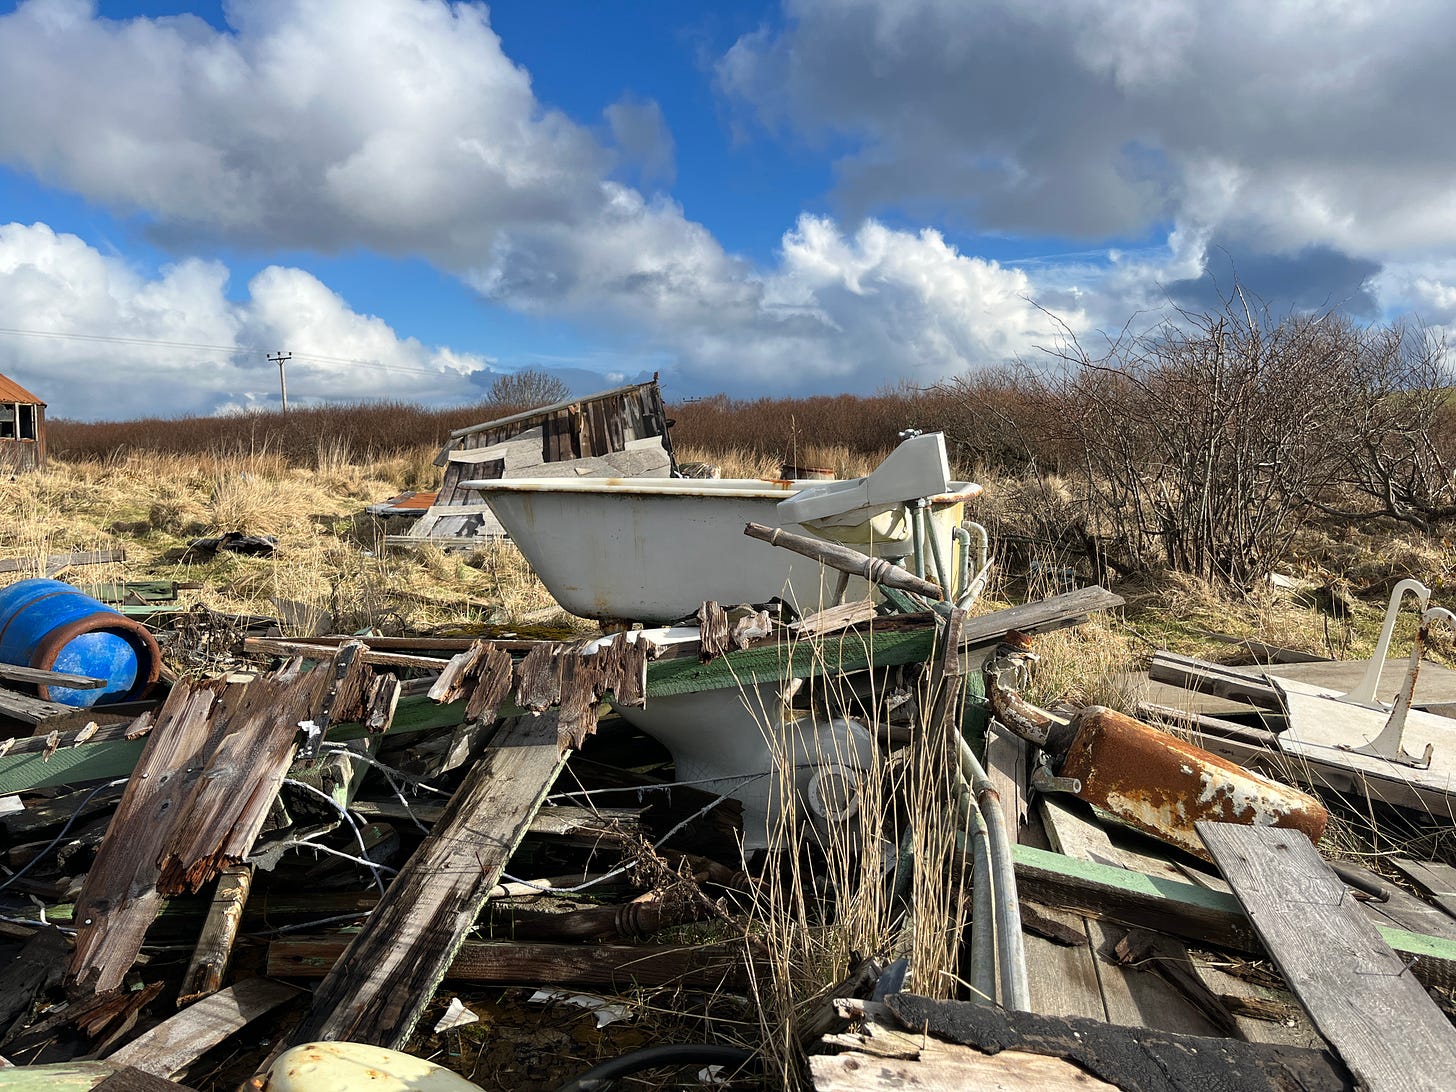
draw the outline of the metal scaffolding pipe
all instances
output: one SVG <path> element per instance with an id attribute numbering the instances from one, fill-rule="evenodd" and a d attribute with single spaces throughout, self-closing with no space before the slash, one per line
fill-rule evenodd
<path id="1" fill-rule="evenodd" d="M 997 893 L 991 871 L 990 837 L 988 828 L 965 778 L 957 772 L 957 801 L 963 823 L 968 832 L 972 857 L 972 905 L 970 982 L 976 1000 L 994 1004 L 998 1001 L 996 957 L 998 925 L 996 913 Z"/>

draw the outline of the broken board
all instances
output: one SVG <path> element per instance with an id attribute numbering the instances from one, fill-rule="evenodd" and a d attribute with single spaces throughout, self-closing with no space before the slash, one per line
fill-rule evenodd
<path id="1" fill-rule="evenodd" d="M 446 813 L 394 880 L 366 924 L 316 991 L 311 1012 L 286 1040 L 285 1047 L 322 1039 L 340 1039 L 402 1049 L 423 1009 L 439 985 L 512 853 L 524 836 L 568 755 L 558 746 L 556 713 L 515 718 L 504 723 L 447 806 Z"/>
<path id="2" fill-rule="evenodd" d="M 1405 960 L 1390 948 L 1360 912 L 1348 890 L 1302 833 L 1287 829 L 1198 822 L 1197 829 L 1286 980 L 1327 1040 L 1336 1048 L 1353 1075 L 1372 1092 L 1437 1092 L 1448 1088 L 1456 1068 L 1456 1031 L 1412 974 Z"/>

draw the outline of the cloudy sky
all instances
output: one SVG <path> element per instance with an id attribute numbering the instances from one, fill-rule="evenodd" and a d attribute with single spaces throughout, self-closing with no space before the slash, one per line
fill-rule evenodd
<path id="1" fill-rule="evenodd" d="M 1410 314 L 1437 326 L 1456 316 L 1456 145 L 1444 136 L 1456 87 L 1456 6 L 1431 0 L 783 0 L 783 4 L 513 0 L 494 5 L 423 0 L 225 0 L 221 3 L 0 0 L 0 370 L 47 399 L 52 415 L 101 418 L 277 406 L 278 371 L 266 354 L 287 350 L 290 401 L 398 397 L 434 403 L 474 401 L 496 373 L 533 365 L 558 370 L 581 392 L 660 369 L 669 397 L 869 391 L 904 378 L 916 384 L 1039 351 L 1065 326 L 1085 339 L 1172 304 L 1205 308 L 1237 279 L 1277 309 L 1338 307 L 1371 322 Z"/>

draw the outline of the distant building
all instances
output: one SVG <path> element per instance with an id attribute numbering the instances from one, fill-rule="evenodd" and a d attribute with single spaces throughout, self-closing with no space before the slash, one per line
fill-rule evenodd
<path id="1" fill-rule="evenodd" d="M 419 515 L 408 536 L 388 536 L 390 544 L 469 546 L 477 540 L 505 537 L 505 532 L 479 494 L 461 487 L 465 480 L 558 477 L 668 477 L 674 468 L 669 425 L 656 376 L 652 380 L 543 406 L 452 432 L 435 463 L 444 468 L 443 482 L 437 495 L 396 498 L 370 509 L 378 515 Z"/>
<path id="2" fill-rule="evenodd" d="M 44 468 L 46 456 L 45 425 L 45 403 L 5 376 L 0 374 L 0 469 L 9 471 Z"/>

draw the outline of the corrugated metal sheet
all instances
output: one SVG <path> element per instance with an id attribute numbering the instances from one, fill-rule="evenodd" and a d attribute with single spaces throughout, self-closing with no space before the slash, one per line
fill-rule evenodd
<path id="1" fill-rule="evenodd" d="M 44 401 L 27 391 L 18 384 L 0 373 L 0 402 L 8 402 L 46 405 Z"/>

